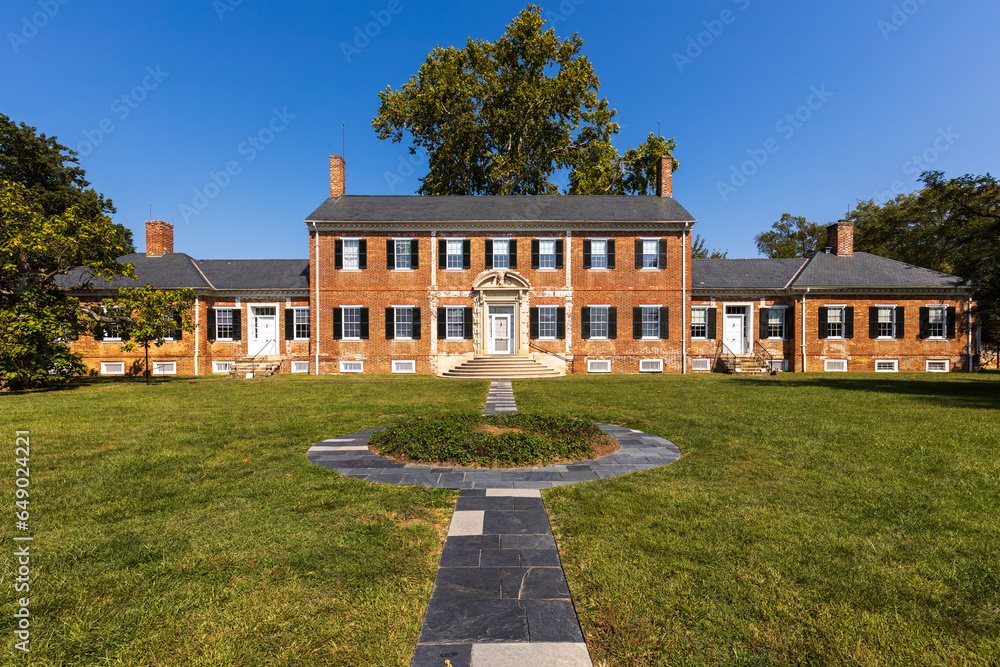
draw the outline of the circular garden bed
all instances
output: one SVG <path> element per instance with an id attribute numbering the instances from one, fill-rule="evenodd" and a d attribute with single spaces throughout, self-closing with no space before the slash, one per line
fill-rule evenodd
<path id="1" fill-rule="evenodd" d="M 530 467 L 592 459 L 611 453 L 618 448 L 618 443 L 593 422 L 563 417 L 551 417 L 527 414 L 453 415 L 427 419 L 419 418 L 392 426 L 371 436 L 368 446 L 372 451 L 397 461 L 455 467 Z"/>

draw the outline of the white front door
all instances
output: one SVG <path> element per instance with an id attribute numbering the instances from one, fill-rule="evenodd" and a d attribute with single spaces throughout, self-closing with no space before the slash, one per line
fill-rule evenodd
<path id="1" fill-rule="evenodd" d="M 512 316 L 507 314 L 494 314 L 490 316 L 490 354 L 511 354 L 510 325 Z"/>
<path id="2" fill-rule="evenodd" d="M 738 354 L 742 354 L 746 352 L 745 328 L 745 320 L 746 316 L 741 314 L 725 314 L 724 343 L 731 352 Z"/>
<path id="3" fill-rule="evenodd" d="M 275 307 L 252 307 L 250 319 L 250 334 L 248 346 L 248 355 L 252 356 L 259 355 L 277 355 L 278 346 L 277 341 L 276 311 Z"/>

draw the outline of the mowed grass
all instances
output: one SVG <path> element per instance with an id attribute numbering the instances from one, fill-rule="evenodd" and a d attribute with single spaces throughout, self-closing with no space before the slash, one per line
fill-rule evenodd
<path id="1" fill-rule="evenodd" d="M 998 665 L 1000 648 L 1000 375 L 787 375 L 739 379 L 728 376 L 574 377 L 551 381 L 523 380 L 513 383 L 518 404 L 542 413 L 592 418 L 667 437 L 679 445 L 684 458 L 665 468 L 543 492 L 584 632 L 597 665 Z"/>
<path id="2" fill-rule="evenodd" d="M 369 484 L 340 477 L 307 461 L 305 453 L 314 442 L 425 413 L 482 409 L 489 383 L 422 379 L 276 379 L 272 381 L 129 383 L 0 396 L 0 419 L 8 440 L 0 473 L 8 551 L 3 558 L 1 632 L 7 642 L 0 664 L 78 665 L 408 665 L 430 594 L 456 492 Z M 14 430 L 30 430 L 31 510 L 31 653 L 24 657 L 12 648 L 15 609 L 13 541 Z"/>

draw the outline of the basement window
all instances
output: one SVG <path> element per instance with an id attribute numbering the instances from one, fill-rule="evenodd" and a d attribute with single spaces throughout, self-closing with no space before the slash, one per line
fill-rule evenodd
<path id="1" fill-rule="evenodd" d="M 610 360 L 588 360 L 588 373 L 610 373 L 611 369 L 611 364 Z"/>

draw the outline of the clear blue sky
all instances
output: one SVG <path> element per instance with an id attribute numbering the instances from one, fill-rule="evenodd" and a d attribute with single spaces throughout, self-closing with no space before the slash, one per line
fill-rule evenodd
<path id="1" fill-rule="evenodd" d="M 183 0 L 172 3 L 5 0 L 0 8 L 0 111 L 81 151 L 81 163 L 94 187 L 114 199 L 117 221 L 134 229 L 138 250 L 144 247 L 143 221 L 152 216 L 175 224 L 175 249 L 199 258 L 307 258 L 307 234 L 303 219 L 328 196 L 328 155 L 342 153 L 342 127 L 345 127 L 348 194 L 413 194 L 424 169 L 399 164 L 406 148 L 377 138 L 370 123 L 378 108 L 378 91 L 399 86 L 415 73 L 433 46 L 464 45 L 468 37 L 496 39 L 525 4 L 500 0 L 490 3 L 371 0 L 342 2 L 264 2 L 263 0 Z M 768 228 L 784 211 L 824 224 L 841 218 L 859 199 L 885 198 L 890 190 L 911 192 L 923 167 L 942 170 L 949 176 L 996 173 L 1000 87 L 1000 4 L 994 0 L 843 0 L 831 3 L 712 0 L 707 2 L 542 2 L 558 35 L 578 34 L 602 83 L 601 94 L 618 110 L 620 151 L 639 144 L 659 123 L 663 134 L 676 139 L 680 169 L 674 177 L 675 196 L 699 221 L 696 229 L 710 246 L 729 250 L 729 257 L 755 257 L 754 235 Z M 367 27 L 376 36 L 345 56 L 344 45 Z"/>

